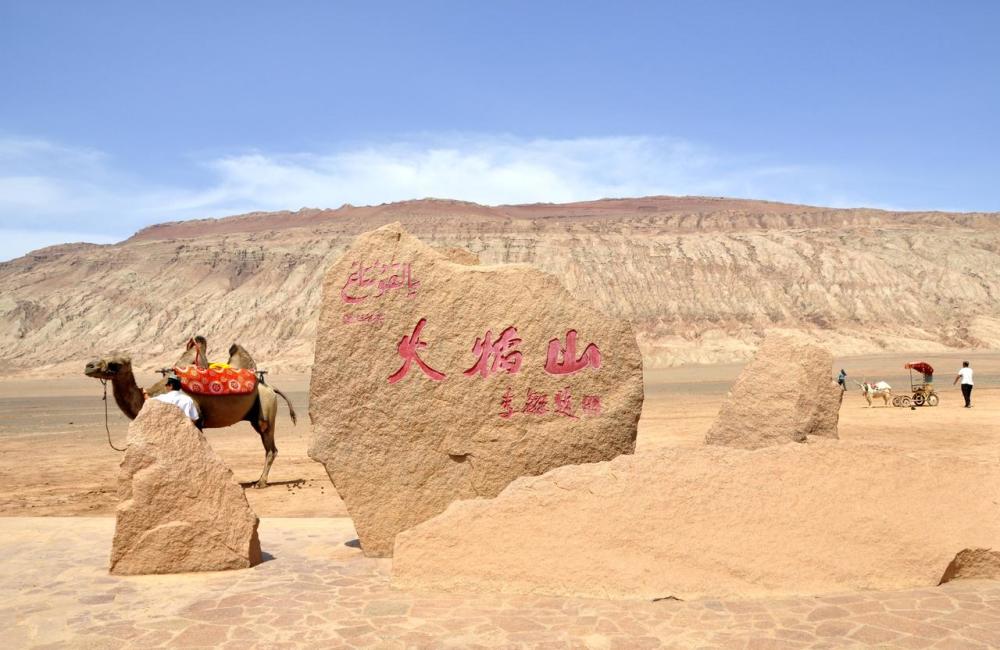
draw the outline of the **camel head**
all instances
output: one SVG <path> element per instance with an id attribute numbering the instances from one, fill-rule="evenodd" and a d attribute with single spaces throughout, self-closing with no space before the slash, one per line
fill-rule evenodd
<path id="1" fill-rule="evenodd" d="M 118 353 L 113 353 L 94 360 L 86 364 L 84 374 L 89 377 L 107 380 L 112 380 L 121 373 L 130 373 L 132 360 L 129 356 Z"/>

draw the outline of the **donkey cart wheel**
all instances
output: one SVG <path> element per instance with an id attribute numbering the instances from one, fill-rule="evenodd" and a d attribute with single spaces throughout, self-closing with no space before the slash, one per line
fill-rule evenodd
<path id="1" fill-rule="evenodd" d="M 913 397 L 913 404 L 916 406 L 923 406 L 925 402 L 925 396 L 921 393 L 916 393 Z"/>
<path id="2" fill-rule="evenodd" d="M 932 394 L 927 396 L 926 403 L 928 406 L 937 406 L 939 402 L 939 398 L 936 394 Z"/>
<path id="3" fill-rule="evenodd" d="M 894 396 L 892 399 L 892 406 L 896 407 L 900 407 L 902 402 L 902 397 L 900 396 Z"/>

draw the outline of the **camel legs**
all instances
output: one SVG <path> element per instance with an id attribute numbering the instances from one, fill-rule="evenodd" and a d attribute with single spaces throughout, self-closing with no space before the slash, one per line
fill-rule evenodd
<path id="1" fill-rule="evenodd" d="M 273 421 L 269 422 L 261 418 L 256 422 L 252 423 L 256 431 L 260 434 L 265 453 L 265 460 L 261 476 L 254 485 L 255 488 L 262 488 L 267 487 L 268 476 L 271 467 L 278 453 L 274 438 L 274 428 Z"/>
<path id="2" fill-rule="evenodd" d="M 258 389 L 258 398 L 254 411 L 249 419 L 252 426 L 259 433 L 265 453 L 265 461 L 261 476 L 254 485 L 255 488 L 263 488 L 267 486 L 269 472 L 278 452 L 275 442 L 275 426 L 277 415 L 277 399 L 275 393 L 266 386 L 260 385 Z"/>

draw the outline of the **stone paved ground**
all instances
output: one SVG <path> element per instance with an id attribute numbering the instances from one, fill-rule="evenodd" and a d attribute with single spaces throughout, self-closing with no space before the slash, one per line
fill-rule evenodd
<path id="1" fill-rule="evenodd" d="M 2 518 L 0 526 L 0 627 L 3 647 L 102 648 L 171 646 L 239 648 L 348 647 L 392 648 L 425 647 L 653 648 L 657 647 L 784 648 L 1000 648 L 1000 582 L 982 581 L 955 582 L 942 587 L 883 593 L 869 592 L 770 601 L 618 602 L 543 597 L 423 594 L 396 591 L 389 585 L 389 560 L 367 560 L 351 542 L 355 534 L 348 519 L 264 519 L 259 533 L 269 560 L 254 569 L 236 572 L 174 576 L 112 577 L 105 572 L 114 522 L 109 518 Z"/>

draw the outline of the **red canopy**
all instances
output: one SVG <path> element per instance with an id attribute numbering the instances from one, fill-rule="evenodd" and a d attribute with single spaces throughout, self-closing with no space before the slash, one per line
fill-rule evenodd
<path id="1" fill-rule="evenodd" d="M 917 361 L 919 362 L 912 362 L 905 364 L 904 369 L 911 369 L 924 374 L 928 375 L 932 375 L 934 371 L 933 367 L 926 363 Z"/>

